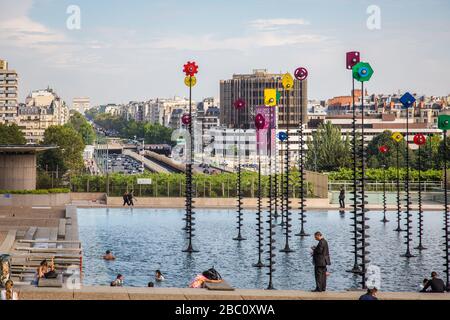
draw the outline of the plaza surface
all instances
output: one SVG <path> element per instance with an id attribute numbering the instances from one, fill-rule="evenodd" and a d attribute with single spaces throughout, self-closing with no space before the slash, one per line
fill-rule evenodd
<path id="1" fill-rule="evenodd" d="M 88 286 L 84 286 L 78 290 L 28 287 L 18 288 L 19 299 L 26 300 L 269 300 L 356 300 L 364 293 L 361 291 L 331 292 L 326 292 L 318 293 L 295 290 L 253 290 L 237 289 L 234 291 L 210 291 L 206 289 L 170 288 L 140 288 Z M 377 297 L 381 300 L 450 300 L 450 294 L 446 293 L 384 292 L 379 292 Z"/>

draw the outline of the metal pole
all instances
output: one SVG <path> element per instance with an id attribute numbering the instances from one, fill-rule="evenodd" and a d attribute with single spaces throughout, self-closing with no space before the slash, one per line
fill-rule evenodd
<path id="1" fill-rule="evenodd" d="M 412 236 L 411 227 L 411 222 L 412 224 L 411 217 L 410 209 L 411 201 L 410 203 L 409 181 L 410 177 L 409 162 L 409 142 L 408 138 L 409 132 L 409 111 L 406 107 L 406 135 L 405 139 L 406 145 L 406 178 L 404 183 L 406 196 L 405 198 L 406 202 L 406 233 L 405 237 L 406 241 L 406 251 L 403 257 L 409 258 L 414 257 L 410 252 L 411 234 Z"/>
<path id="2" fill-rule="evenodd" d="M 193 191 L 192 187 L 193 183 L 192 175 L 193 153 L 193 146 L 192 123 L 192 76 L 189 76 L 189 120 L 188 125 L 189 141 L 190 143 L 188 153 L 188 160 L 186 164 L 186 217 L 188 240 L 188 248 L 182 251 L 190 253 L 198 251 L 193 249 L 192 240 L 194 236 L 193 231 L 196 230 L 192 227 L 196 224 L 192 221 L 196 219 L 193 217 L 194 213 L 192 209 L 194 208 L 193 203 Z"/>
<path id="3" fill-rule="evenodd" d="M 419 190 L 418 191 L 418 232 L 419 244 L 416 248 L 416 249 L 421 250 L 427 249 L 423 246 L 422 242 L 423 232 L 423 218 L 422 197 L 422 193 L 421 172 L 422 168 L 421 163 L 421 145 L 419 145 L 418 148 L 418 166 L 419 164 L 418 173 L 418 186 Z"/>
<path id="4" fill-rule="evenodd" d="M 142 145 L 142 152 L 141 156 L 142 166 L 142 172 L 143 174 L 145 169 L 144 162 L 145 146 L 145 138 L 143 138 Z"/>
<path id="5" fill-rule="evenodd" d="M 285 237 L 285 244 L 284 248 L 279 251 L 287 253 L 293 252 L 289 245 L 290 232 L 291 232 L 290 228 L 293 224 L 289 223 L 293 220 L 290 218 L 291 202 L 289 193 L 290 191 L 289 186 L 291 182 L 290 179 L 290 166 L 289 155 L 290 147 L 289 149 L 290 143 L 289 132 L 290 118 L 289 95 L 289 90 L 286 90 L 286 113 L 287 117 L 286 124 L 286 143 L 285 166 L 285 177 L 284 181 L 285 185 L 284 191 L 285 211 L 285 233 L 284 231 Z"/>
<path id="6" fill-rule="evenodd" d="M 364 82 L 361 82 L 362 103 L 361 104 L 361 142 L 360 149 L 361 166 L 360 189 L 360 193 L 361 205 L 360 203 L 361 212 L 357 215 L 360 219 L 355 222 L 358 226 L 357 230 L 358 230 L 360 239 L 359 240 L 360 245 L 359 249 L 360 253 L 361 261 L 360 265 L 361 269 L 361 285 L 364 290 L 366 287 L 366 264 L 370 262 L 370 260 L 366 259 L 368 252 L 365 248 L 370 245 L 366 240 L 366 229 L 370 229 L 368 225 L 366 225 L 366 220 L 370 219 L 365 215 L 369 210 L 365 208 L 366 203 L 365 186 L 365 163 L 366 155 L 365 157 L 364 132 Z"/>
<path id="7" fill-rule="evenodd" d="M 285 224 L 285 199 L 284 192 L 281 192 L 280 196 L 281 198 L 281 221 L 279 225 L 283 227 Z M 283 159 L 285 156 L 283 148 L 283 141 L 280 140 L 281 146 L 281 169 L 280 171 L 282 172 L 281 177 L 281 184 L 283 187 L 284 188 L 285 175 L 284 170 L 285 170 L 284 166 L 284 162 Z"/>
<path id="8" fill-rule="evenodd" d="M 268 233 L 268 266 L 269 270 L 267 274 L 269 275 L 269 283 L 267 289 L 271 290 L 275 289 L 273 285 L 273 274 L 275 270 L 274 267 L 275 262 L 274 257 L 276 256 L 274 252 L 275 248 L 274 244 L 276 242 L 274 238 L 275 234 L 272 211 L 273 207 L 273 201 L 272 168 L 272 131 L 272 110 L 269 110 L 269 124 L 268 129 L 270 138 L 268 142 L 269 150 L 269 208 L 267 221 L 268 227 L 267 229 Z"/>
<path id="9" fill-rule="evenodd" d="M 304 123 L 303 120 L 304 115 L 303 112 L 303 80 L 300 80 L 300 115 L 299 132 L 298 130 L 299 136 L 299 165 L 300 173 L 299 171 L 300 179 L 300 216 L 299 221 L 300 219 L 300 232 L 296 236 L 304 237 L 308 235 L 304 229 L 306 214 L 305 215 L 306 210 L 305 205 L 306 207 L 306 200 L 307 190 L 305 190 L 306 172 L 305 174 L 304 152 L 303 137 L 304 139 L 303 128 Z"/>
<path id="10" fill-rule="evenodd" d="M 240 108 L 237 108 L 238 135 L 238 141 L 237 154 L 238 158 L 237 179 L 237 225 L 238 233 L 237 237 L 233 238 L 233 240 L 240 241 L 247 240 L 241 235 L 243 217 L 242 208 L 242 196 L 241 165 L 241 125 Z"/>
<path id="11" fill-rule="evenodd" d="M 265 266 L 262 262 L 263 244 L 263 237 L 262 214 L 262 203 L 261 180 L 261 160 L 259 146 L 257 146 L 258 158 L 258 185 L 257 198 L 258 196 L 257 203 L 257 236 L 258 258 L 258 262 L 255 264 L 253 264 L 253 267 L 261 268 Z"/>
<path id="12" fill-rule="evenodd" d="M 444 157 L 444 207 L 445 205 L 444 212 L 444 227 L 445 233 L 444 237 L 445 241 L 444 246 L 445 258 L 444 256 L 445 262 L 445 267 L 444 271 L 446 276 L 446 283 L 447 291 L 450 291 L 450 275 L 449 254 L 449 250 L 450 242 L 449 244 L 450 236 L 449 221 L 448 198 L 448 194 L 447 159 L 447 130 L 444 130 L 443 133 L 444 140 L 443 141 L 444 153 L 443 151 Z"/>
<path id="13" fill-rule="evenodd" d="M 357 273 L 361 272 L 358 262 L 358 242 L 359 236 L 358 231 L 357 220 L 359 200 L 357 179 L 358 163 L 357 145 L 356 122 L 356 117 L 355 94 L 354 95 L 355 87 L 355 79 L 352 77 L 352 137 L 352 145 L 353 161 L 352 165 L 353 169 L 353 183 L 352 198 L 349 200 L 353 200 L 353 204 L 351 204 L 352 210 L 352 216 L 351 218 L 352 222 L 351 226 L 353 227 L 352 233 L 354 261 L 354 264 L 352 269 L 347 272 Z"/>
<path id="14" fill-rule="evenodd" d="M 399 165 L 399 142 L 396 142 L 396 190 L 397 214 L 397 228 L 393 231 L 399 232 L 403 231 L 401 228 L 401 223 L 400 225 L 401 219 L 401 212 L 400 193 L 400 184 Z"/>
<path id="15" fill-rule="evenodd" d="M 381 222 L 385 223 L 389 222 L 386 217 L 387 206 L 386 191 L 386 165 L 382 165 L 383 171 L 383 220 L 382 218 Z"/>

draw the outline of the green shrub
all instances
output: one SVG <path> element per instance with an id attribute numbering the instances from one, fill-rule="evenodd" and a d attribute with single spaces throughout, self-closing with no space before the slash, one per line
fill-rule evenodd
<path id="1" fill-rule="evenodd" d="M 21 195 L 30 194 L 37 195 L 48 194 L 65 193 L 69 193 L 70 191 L 69 189 L 63 188 L 55 188 L 53 189 L 47 189 L 27 190 L 0 190 L 0 194 L 17 194 Z"/>
<path id="2" fill-rule="evenodd" d="M 329 172 L 328 175 L 330 181 L 349 181 L 353 179 L 353 174 L 351 169 L 347 168 L 341 168 L 339 171 Z M 430 169 L 432 170 L 421 171 L 421 181 L 442 181 L 442 171 L 438 170 Z M 382 181 L 384 173 L 382 169 L 367 168 L 366 171 L 366 181 Z M 397 175 L 397 171 L 395 167 L 391 167 L 386 169 L 386 180 L 391 181 L 396 180 Z M 410 169 L 410 181 L 417 181 L 419 176 L 419 171 L 414 169 Z M 406 175 L 406 168 L 399 168 L 399 174 L 400 180 L 405 179 Z"/>

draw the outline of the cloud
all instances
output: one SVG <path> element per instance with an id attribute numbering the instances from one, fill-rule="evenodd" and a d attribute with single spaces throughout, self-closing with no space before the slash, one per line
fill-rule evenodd
<path id="1" fill-rule="evenodd" d="M 277 30 L 284 27 L 301 26 L 310 24 L 309 22 L 303 19 L 295 19 L 279 18 L 277 19 L 259 19 L 253 20 L 249 22 L 249 26 L 254 29 L 264 31 L 273 30 Z"/>
<path id="2" fill-rule="evenodd" d="M 197 50 L 234 50 L 245 51 L 258 48 L 286 46 L 315 43 L 326 41 L 328 38 L 321 35 L 299 31 L 295 26 L 309 25 L 309 22 L 303 19 L 295 19 L 280 18 L 276 19 L 258 19 L 248 22 L 240 37 L 222 37 L 218 34 L 187 35 L 159 38 L 154 40 L 152 46 L 159 49 Z"/>
<path id="3" fill-rule="evenodd" d="M 9 46 L 48 49 L 48 43 L 59 43 L 67 41 L 66 37 L 62 33 L 54 31 L 41 24 L 30 19 L 28 15 L 33 5 L 33 1 L 27 0 L 18 4 L 9 2 L 2 5 L 2 11 L 9 14 L 7 15 L 0 14 L 0 41 L 7 41 Z"/>

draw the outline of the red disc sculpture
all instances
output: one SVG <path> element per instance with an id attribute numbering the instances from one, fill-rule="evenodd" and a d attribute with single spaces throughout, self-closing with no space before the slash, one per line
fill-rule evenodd
<path id="1" fill-rule="evenodd" d="M 425 144 L 426 142 L 426 137 L 422 134 L 419 133 L 414 136 L 414 140 L 413 138 L 415 144 L 420 146 Z"/>
<path id="2" fill-rule="evenodd" d="M 196 74 L 198 73 L 198 64 L 197 66 L 195 62 L 191 62 L 189 61 L 184 65 L 183 72 L 187 75 L 185 76 L 189 76 L 193 77 Z"/>
<path id="3" fill-rule="evenodd" d="M 386 154 L 389 150 L 388 146 L 384 145 L 379 147 L 379 151 L 384 154 L 385 152 Z"/>

